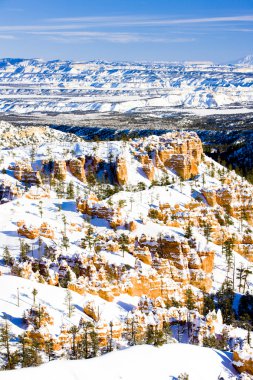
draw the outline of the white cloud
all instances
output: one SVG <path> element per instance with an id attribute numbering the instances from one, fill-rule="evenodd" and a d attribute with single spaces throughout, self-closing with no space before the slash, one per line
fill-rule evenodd
<path id="1" fill-rule="evenodd" d="M 32 33 L 38 35 L 47 36 L 51 40 L 62 42 L 80 42 L 100 40 L 109 42 L 120 43 L 148 42 L 165 43 L 177 43 L 192 42 L 196 39 L 192 38 L 172 38 L 168 36 L 161 36 L 137 33 L 100 32 L 80 31 L 58 31 L 54 32 L 50 31 L 44 31 L 36 32 L 36 31 Z"/>
<path id="2" fill-rule="evenodd" d="M 12 40 L 16 39 L 16 37 L 12 35 L 2 34 L 4 35 L 0 35 L 0 40 Z"/>
<path id="3" fill-rule="evenodd" d="M 89 27 L 93 25 L 100 26 L 111 26 L 115 25 L 128 26 L 166 26 L 171 25 L 194 24 L 206 23 L 229 22 L 249 22 L 253 21 L 253 15 L 245 15 L 241 16 L 232 16 L 216 17 L 194 18 L 174 19 L 162 17 L 156 18 L 151 18 L 147 16 L 138 17 L 134 16 L 123 16 L 89 17 L 80 17 L 58 18 L 47 19 L 46 21 L 51 22 L 59 22 L 86 23 Z"/>

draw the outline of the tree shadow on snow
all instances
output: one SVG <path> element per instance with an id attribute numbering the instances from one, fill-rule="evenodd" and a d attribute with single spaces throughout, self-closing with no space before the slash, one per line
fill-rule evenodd
<path id="1" fill-rule="evenodd" d="M 3 312 L 3 318 L 20 328 L 24 325 L 23 318 L 18 318 L 11 315 L 7 313 Z"/>
<path id="2" fill-rule="evenodd" d="M 62 205 L 62 209 L 63 211 L 76 212 L 76 205 L 75 201 L 63 201 L 61 207 Z"/>
<path id="3" fill-rule="evenodd" d="M 234 375 L 238 373 L 232 365 L 232 362 L 233 356 L 232 352 L 222 351 L 214 350 L 216 353 L 217 354 L 222 358 L 222 362 L 221 363 L 230 373 Z"/>
<path id="4" fill-rule="evenodd" d="M 126 303 L 122 301 L 118 301 L 117 304 L 118 305 L 123 308 L 123 309 L 127 311 L 131 311 L 135 306 L 129 303 Z"/>

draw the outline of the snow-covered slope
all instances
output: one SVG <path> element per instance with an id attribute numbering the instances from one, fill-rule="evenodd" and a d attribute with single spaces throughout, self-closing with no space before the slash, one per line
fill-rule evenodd
<path id="1" fill-rule="evenodd" d="M 114 62 L 110 63 L 101 61 L 97 62 L 44 61 L 33 59 L 1 59 L 0 64 L 0 111 L 6 113 L 15 113 L 26 114 L 32 112 L 83 112 L 88 111 L 111 112 L 120 112 L 139 111 L 173 107 L 213 109 L 232 107 L 249 107 L 253 100 L 253 80 L 252 71 L 248 65 L 248 60 L 246 65 L 222 65 L 190 63 L 183 64 L 161 63 L 146 64 L 140 63 Z"/>
<path id="2" fill-rule="evenodd" d="M 135 380 L 139 379 L 152 380 L 156 379 L 163 380 L 173 380 L 177 379 L 179 375 L 184 373 L 189 375 L 189 380 L 216 380 L 222 377 L 225 380 L 237 379 L 236 373 L 231 364 L 231 354 L 207 348 L 183 344 L 171 344 L 158 348 L 146 345 L 133 347 L 125 350 L 111 353 L 101 357 L 88 360 L 76 361 L 55 361 L 42 366 L 39 368 L 32 368 L 2 373 L 0 375 L 0 379 L 7 380 L 41 380 L 50 379 L 73 380 L 83 380 L 85 377 L 93 380 Z"/>
<path id="3" fill-rule="evenodd" d="M 15 379 L 25 377 L 75 379 L 92 372 L 92 379 L 127 379 L 145 378 L 176 379 L 181 372 L 190 373 L 190 380 L 216 380 L 225 370 L 224 379 L 233 379 L 235 372 L 231 366 L 231 354 L 193 346 L 204 344 L 204 339 L 215 338 L 218 344 L 223 335 L 227 339 L 221 348 L 227 350 L 243 344 L 250 335 L 247 330 L 223 322 L 221 312 L 213 303 L 203 315 L 203 293 L 216 293 L 225 280 L 231 280 L 236 293 L 235 308 L 244 292 L 252 289 L 253 276 L 250 272 L 253 252 L 253 210 L 251 196 L 253 187 L 234 172 L 230 172 L 203 154 L 201 142 L 194 132 L 174 132 L 126 141 L 110 141 L 88 142 L 46 127 L 35 129 L 15 128 L 7 123 L 0 123 L 0 141 L 3 147 L 0 154 L 0 327 L 7 321 L 14 336 L 11 340 L 11 350 L 20 350 L 20 335 L 25 334 L 26 338 L 39 342 L 44 361 L 48 360 L 45 344 L 52 340 L 56 358 L 72 358 L 73 326 L 78 327 L 77 338 L 83 339 L 83 327 L 89 322 L 99 338 L 99 354 L 119 348 L 124 351 L 90 361 L 50 363 L 39 370 L 29 370 L 0 374 L 0 378 Z M 144 346 L 125 350 L 129 345 L 146 342 L 147 330 L 149 326 L 162 332 L 164 342 L 173 344 L 157 349 Z M 224 244 L 232 238 L 235 243 L 228 254 L 224 254 Z M 7 362 L 3 346 L 0 351 L 0 366 Z M 244 274 L 244 281 L 234 275 L 240 267 Z M 71 313 L 64 298 L 71 294 Z M 173 345 L 178 341 L 189 345 Z M 88 357 L 98 355 L 91 350 Z M 211 367 L 206 373 L 207 361 Z M 167 323 L 171 331 L 164 330 Z M 228 259 L 232 257 L 233 267 Z"/>
<path id="4" fill-rule="evenodd" d="M 249 54 L 251 55 L 248 55 L 238 61 L 237 63 L 241 65 L 247 65 L 252 66 L 253 64 L 253 54 Z"/>

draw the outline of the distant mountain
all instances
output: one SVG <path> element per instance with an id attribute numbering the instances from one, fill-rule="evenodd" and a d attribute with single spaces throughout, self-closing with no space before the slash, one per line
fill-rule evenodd
<path id="1" fill-rule="evenodd" d="M 211 109 L 251 106 L 253 99 L 253 73 L 248 68 L 239 72 L 237 65 L 216 65 L 209 62 L 167 63 L 113 62 L 98 61 L 80 62 L 55 60 L 47 61 L 36 59 L 9 59 L 0 59 L 0 112 L 22 114 L 35 113 L 66 113 L 94 111 L 99 112 L 142 112 L 159 110 L 163 114 L 169 107 Z"/>
<path id="2" fill-rule="evenodd" d="M 241 59 L 236 62 L 237 64 L 248 65 L 253 65 L 253 54 L 249 54 L 251 55 L 248 55 Z"/>

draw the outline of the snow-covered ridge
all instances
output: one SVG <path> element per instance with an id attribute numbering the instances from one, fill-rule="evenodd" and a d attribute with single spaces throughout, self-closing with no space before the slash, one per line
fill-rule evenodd
<path id="1" fill-rule="evenodd" d="M 253 54 L 249 54 L 251 55 L 248 55 L 238 61 L 237 63 L 241 65 L 251 65 L 252 67 L 253 63 Z"/>
<path id="2" fill-rule="evenodd" d="M 0 111 L 7 113 L 52 112 L 80 112 L 91 111 L 108 112 L 113 111 L 117 112 L 140 111 L 147 108 L 170 107 L 199 108 L 209 108 L 250 106 L 253 100 L 253 71 L 248 62 L 238 65 L 218 65 L 207 63 L 152 63 L 106 62 L 100 61 L 80 62 L 62 61 L 56 60 L 47 62 L 35 59 L 1 59 L 0 64 Z"/>

